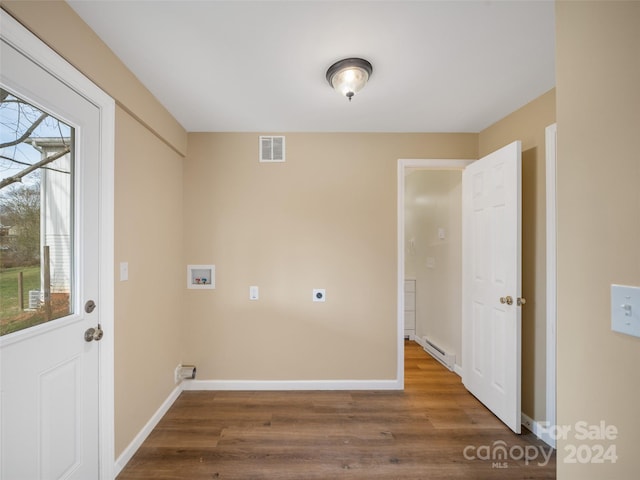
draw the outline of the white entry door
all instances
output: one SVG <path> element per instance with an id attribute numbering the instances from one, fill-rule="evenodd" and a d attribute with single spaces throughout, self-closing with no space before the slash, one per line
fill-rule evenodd
<path id="1" fill-rule="evenodd" d="M 463 260 L 462 322 L 463 383 L 465 387 L 516 433 L 520 433 L 521 427 L 521 181 L 521 143 L 517 141 L 469 165 L 463 172 Z"/>
<path id="2" fill-rule="evenodd" d="M 2 192 L 5 205 L 14 197 L 8 191 L 28 191 L 40 196 L 38 244 L 34 252 L 14 256 L 14 266 L 0 270 L 6 280 L 18 268 L 21 282 L 32 282 L 33 293 L 23 306 L 16 307 L 3 298 L 0 346 L 0 479 L 5 480 L 63 479 L 87 480 L 101 478 L 99 434 L 103 420 L 100 415 L 99 395 L 101 386 L 99 327 L 104 310 L 101 306 L 101 257 L 100 233 L 103 226 L 100 207 L 101 183 L 101 109 L 51 73 L 14 42 L 11 36 L 20 27 L 3 13 L 0 52 L 0 83 L 3 107 L 17 109 L 3 118 L 2 135 L 4 167 L 0 174 L 4 187 Z M 1 252 L 4 257 L 24 246 L 20 234 L 27 228 L 16 216 L 15 241 Z M 40 156 L 33 158 L 19 141 L 26 122 L 29 136 L 26 147 L 33 147 Z M 26 168 L 42 161 L 42 168 L 25 175 Z M 33 131 L 28 128 L 38 123 L 37 111 L 44 119 Z M 24 175 L 19 182 L 12 182 L 11 175 Z"/>

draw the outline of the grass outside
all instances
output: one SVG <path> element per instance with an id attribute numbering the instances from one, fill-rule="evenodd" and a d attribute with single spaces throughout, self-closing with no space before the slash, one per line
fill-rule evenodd
<path id="1" fill-rule="evenodd" d="M 23 272 L 23 286 L 24 306 L 28 309 L 28 300 L 29 290 L 40 290 L 40 266 L 33 266 L 31 267 L 20 267 L 4 269 L 0 269 L 0 322 L 4 323 L 5 319 L 13 317 L 20 313 L 18 293 L 18 280 L 19 272 Z"/>
<path id="2" fill-rule="evenodd" d="M 29 290 L 40 290 L 40 266 L 20 267 L 5 269 L 0 269 L 0 336 L 24 329 L 47 321 L 47 315 L 43 307 L 32 311 L 21 311 L 19 302 L 18 287 L 19 272 L 23 271 L 23 292 L 25 309 L 29 307 Z M 51 318 L 55 319 L 69 314 L 69 294 L 52 294 L 51 303 Z"/>

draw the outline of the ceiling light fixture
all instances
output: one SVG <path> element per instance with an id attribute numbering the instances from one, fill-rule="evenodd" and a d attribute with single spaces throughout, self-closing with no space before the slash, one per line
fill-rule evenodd
<path id="1" fill-rule="evenodd" d="M 351 101 L 353 96 L 361 90 L 366 84 L 372 73 L 372 64 L 366 60 L 359 58 L 348 58 L 339 61 L 330 66 L 326 74 L 326 79 L 333 88 L 341 94 L 346 96 Z"/>

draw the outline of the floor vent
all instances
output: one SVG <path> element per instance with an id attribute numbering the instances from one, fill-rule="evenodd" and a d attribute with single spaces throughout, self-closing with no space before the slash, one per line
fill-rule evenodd
<path id="1" fill-rule="evenodd" d="M 429 340 L 425 337 L 423 337 L 423 346 L 426 352 L 428 353 L 437 360 L 450 370 L 454 370 L 455 364 L 455 355 L 446 353 L 445 351 L 434 343 Z"/>
<path id="2" fill-rule="evenodd" d="M 260 162 L 285 162 L 285 136 L 260 136 Z"/>

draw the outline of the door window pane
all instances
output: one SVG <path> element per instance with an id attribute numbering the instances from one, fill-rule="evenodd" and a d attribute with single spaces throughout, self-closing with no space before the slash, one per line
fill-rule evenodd
<path id="1" fill-rule="evenodd" d="M 73 134 L 73 128 L 0 87 L 0 335 L 4 335 L 72 314 L 73 257 Z"/>

